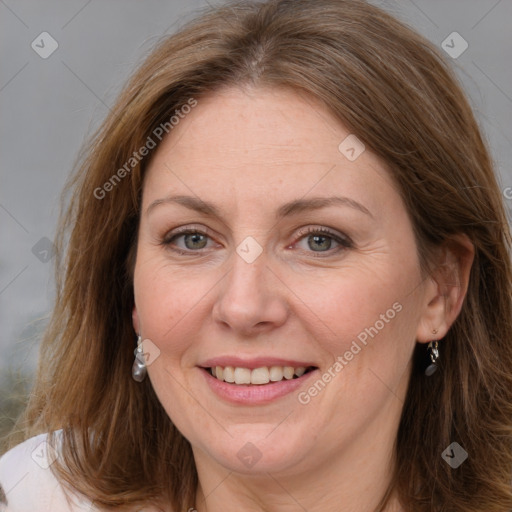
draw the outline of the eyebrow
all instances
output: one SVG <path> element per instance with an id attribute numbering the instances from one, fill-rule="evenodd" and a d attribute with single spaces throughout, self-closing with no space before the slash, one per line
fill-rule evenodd
<path id="1" fill-rule="evenodd" d="M 279 207 L 276 213 L 276 219 L 280 219 L 306 211 L 311 211 L 334 206 L 347 206 L 374 218 L 370 211 L 365 206 L 354 200 L 347 197 L 337 196 L 331 196 L 329 197 L 318 197 L 307 199 L 299 199 L 288 202 Z M 193 196 L 181 195 L 174 195 L 156 200 L 147 207 L 146 215 L 150 213 L 156 206 L 163 204 L 178 204 L 184 207 L 198 212 L 203 214 L 221 219 L 222 215 L 220 209 L 212 203 Z"/>

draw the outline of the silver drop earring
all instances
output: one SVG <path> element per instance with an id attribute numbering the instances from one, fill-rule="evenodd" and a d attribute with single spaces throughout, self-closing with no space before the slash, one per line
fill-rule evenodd
<path id="1" fill-rule="evenodd" d="M 436 363 L 439 358 L 438 341 L 434 339 L 434 341 L 429 342 L 427 350 L 431 361 L 425 370 L 425 375 L 429 377 L 437 371 L 438 367 Z"/>
<path id="2" fill-rule="evenodd" d="M 132 368 L 132 376 L 134 380 L 138 382 L 142 382 L 145 378 L 147 374 L 147 370 L 143 354 L 142 339 L 141 335 L 139 333 L 137 340 L 137 346 L 134 351 L 135 359 Z"/>

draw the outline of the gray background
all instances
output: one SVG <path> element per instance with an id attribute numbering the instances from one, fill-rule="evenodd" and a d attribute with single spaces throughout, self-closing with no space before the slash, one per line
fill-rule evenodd
<path id="1" fill-rule="evenodd" d="M 208 4 L 200 0 L 158 1 L 122 0 L 30 0 L 24 1 L 0 0 L 0 349 L 0 376 L 15 373 L 31 376 L 37 357 L 37 348 L 52 305 L 53 291 L 53 263 L 49 241 L 55 234 L 61 190 L 75 162 L 79 148 L 106 115 L 122 85 L 134 69 L 161 38 L 175 31 Z M 455 59 L 450 57 L 467 92 L 495 160 L 496 169 L 509 213 L 512 216 L 512 172 L 512 68 L 510 64 L 512 51 L 512 0 L 410 0 L 384 1 L 372 0 L 415 28 L 438 46 L 455 30 L 468 42 L 468 49 Z M 43 32 L 48 32 L 58 43 L 58 49 L 46 59 L 41 58 L 30 45 Z"/>

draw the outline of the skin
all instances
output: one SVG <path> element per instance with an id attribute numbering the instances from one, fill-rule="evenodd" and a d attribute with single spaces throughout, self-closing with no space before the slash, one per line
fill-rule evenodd
<path id="1" fill-rule="evenodd" d="M 438 252 L 439 276 L 426 277 L 421 275 L 411 221 L 384 163 L 367 149 L 352 162 L 337 147 L 350 134 L 320 101 L 288 89 L 250 88 L 227 88 L 200 99 L 197 106 L 164 139 L 150 163 L 145 177 L 134 280 L 135 306 L 133 313 L 134 329 L 161 351 L 147 369 L 152 385 L 168 415 L 192 445 L 199 478 L 195 508 L 199 511 L 324 511 L 371 511 L 388 485 L 393 465 L 393 446 L 406 393 L 414 345 L 443 337 L 461 309 L 472 259 L 472 246 L 463 236 Z M 345 354 L 358 334 L 374 324 L 397 302 L 403 307 L 308 404 L 299 403 L 296 391 L 267 405 L 234 405 L 221 400 L 209 389 L 198 365 L 210 357 L 232 354 L 241 357 L 274 356 L 314 362 L 322 374 L 332 367 L 336 357 Z M 370 214 L 345 205 L 300 212 L 276 221 L 275 212 L 283 203 L 301 198 L 334 196 L 344 196 L 363 205 Z M 222 211 L 219 219 L 170 202 L 151 204 L 173 194 L 188 195 L 213 203 Z M 238 255 L 235 248 L 250 235 L 264 250 L 251 264 Z M 315 243 L 314 236 L 298 232 L 306 227 L 327 228 L 352 242 L 346 248 L 331 237 Z M 248 441 L 256 446 L 262 458 L 249 469 L 236 455 Z M 169 242 L 175 229 L 181 226 L 210 230 L 208 236 L 195 241 L 182 235 Z M 395 501 L 388 510 L 401 510 Z M 184 256 L 172 249 L 188 251 Z"/>

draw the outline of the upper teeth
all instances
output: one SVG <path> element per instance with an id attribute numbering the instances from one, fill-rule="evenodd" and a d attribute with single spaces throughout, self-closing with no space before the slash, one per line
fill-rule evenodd
<path id="1" fill-rule="evenodd" d="M 277 366 L 256 368 L 251 370 L 247 368 L 229 366 L 225 367 L 216 366 L 211 368 L 212 375 L 219 380 L 237 384 L 266 384 L 271 381 L 275 382 L 280 381 L 284 378 L 288 380 L 292 379 L 295 374 L 298 378 L 305 373 L 306 367 Z"/>

